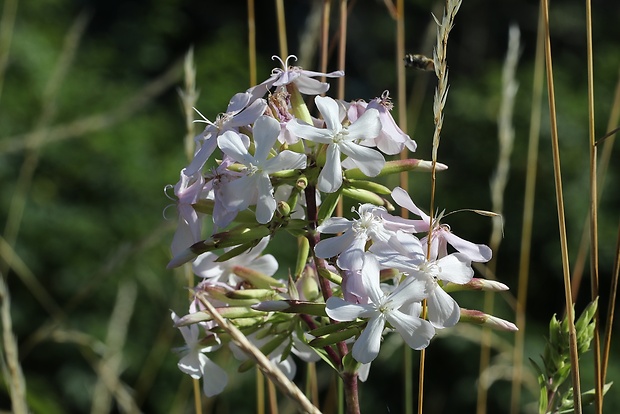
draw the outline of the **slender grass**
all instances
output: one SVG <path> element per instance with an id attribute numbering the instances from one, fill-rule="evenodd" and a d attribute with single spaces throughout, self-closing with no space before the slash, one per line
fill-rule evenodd
<path id="1" fill-rule="evenodd" d="M 275 0 L 276 5 L 278 36 L 279 47 L 280 51 L 280 55 L 283 61 L 285 61 L 288 54 L 288 44 L 286 30 L 286 20 L 283 0 Z"/>
<path id="2" fill-rule="evenodd" d="M 102 369 L 106 369 L 109 376 L 113 378 L 114 383 L 121 383 L 120 376 L 122 372 L 123 356 L 123 349 L 125 346 L 129 329 L 129 324 L 134 312 L 134 307 L 138 291 L 136 283 L 132 280 L 123 282 L 119 287 L 117 293 L 116 301 L 109 320 L 105 345 L 105 349 L 98 363 Z M 99 376 L 93 390 L 93 394 L 91 404 L 91 414 L 105 414 L 111 412 L 112 408 L 112 395 L 107 383 Z M 133 406 L 138 407 L 132 395 Z"/>
<path id="3" fill-rule="evenodd" d="M 571 289 L 565 218 L 561 174 L 559 147 L 556 112 L 550 35 L 548 1 L 542 0 L 543 18 L 545 25 L 545 57 L 550 119 L 554 174 L 559 230 L 565 297 L 568 327 L 572 382 L 574 399 L 574 410 L 575 414 L 582 412 L 580 379 L 576 332 L 574 322 L 574 313 Z"/>
<path id="4" fill-rule="evenodd" d="M 257 84 L 257 67 L 256 44 L 256 30 L 255 7 L 255 0 L 248 0 L 247 4 L 248 14 L 248 40 L 249 74 L 249 81 L 251 87 Z"/>
<path id="5" fill-rule="evenodd" d="M 407 131 L 407 106 L 406 87 L 405 66 L 403 63 L 405 56 L 405 10 L 404 0 L 397 0 L 393 15 L 396 21 L 396 54 L 397 88 L 398 120 L 399 126 L 403 131 Z M 404 412 L 407 414 L 413 414 L 414 410 L 413 399 L 413 350 L 407 346 L 403 346 L 403 382 Z M 399 175 L 399 183 L 400 187 L 408 190 L 409 185 L 407 172 L 401 172 Z M 409 159 L 409 150 L 404 147 L 400 154 L 400 160 Z M 409 211 L 401 207 L 400 212 L 401 217 L 405 218 L 409 218 Z"/>
<path id="6" fill-rule="evenodd" d="M 338 68 L 345 71 L 346 63 L 347 24 L 348 20 L 347 0 L 339 0 L 339 24 L 338 47 Z M 337 95 L 337 99 L 344 100 L 345 92 L 345 77 L 340 77 L 337 81 L 338 88 Z M 342 217 L 344 212 L 343 209 L 344 204 L 342 196 L 338 201 L 336 209 L 335 216 Z"/>
<path id="7" fill-rule="evenodd" d="M 529 272 L 534 214 L 535 195 L 542 110 L 542 93 L 544 81 L 544 24 L 541 10 L 539 14 L 535 58 L 530 119 L 525 187 L 519 263 L 519 271 L 517 292 L 516 323 L 520 330 L 515 333 L 515 342 L 513 354 L 513 371 L 510 413 L 515 414 L 520 413 L 520 400 L 523 377 L 523 357 L 526 326 L 526 313 L 528 292 Z"/>
<path id="8" fill-rule="evenodd" d="M 498 116 L 498 141 L 499 151 L 496 170 L 491 180 L 491 191 L 492 211 L 499 215 L 503 215 L 504 195 L 510 168 L 510 156 L 512 152 L 514 139 L 514 129 L 512 123 L 515 99 L 518 87 L 516 79 L 516 72 L 519 55 L 520 41 L 520 32 L 516 26 L 511 26 L 509 30 L 508 48 L 502 74 L 502 96 Z M 491 273 L 495 273 L 497 262 L 497 256 L 503 233 L 503 221 L 495 219 L 493 225 L 489 245 L 494 254 L 487 267 Z M 490 337 L 490 329 L 483 326 L 482 331 L 479 370 L 481 376 L 489 368 L 491 356 Z M 488 384 L 479 379 L 477 390 L 477 413 L 481 414 L 487 412 L 487 404 Z M 486 291 L 484 295 L 484 313 L 493 314 L 495 292 Z"/>
<path id="9" fill-rule="evenodd" d="M 618 285 L 618 281 L 620 273 L 620 226 L 619 224 L 616 246 L 614 265 L 611 282 L 609 303 L 607 313 L 607 321 L 605 329 L 604 341 L 602 359 L 602 364 L 601 381 L 603 385 L 605 384 L 610 352 L 614 318 L 615 314 L 614 310 L 617 296 Z"/>
<path id="10" fill-rule="evenodd" d="M 587 54 L 588 89 L 588 105 L 590 161 L 590 241 L 590 262 L 591 300 L 593 301 L 597 299 L 599 295 L 599 277 L 598 273 L 599 269 L 598 246 L 598 201 L 597 178 L 597 151 L 595 130 L 594 93 L 593 49 L 592 40 L 592 19 L 591 0 L 585 0 L 586 10 Z M 600 351 L 600 322 L 598 306 L 594 316 L 595 327 L 593 340 L 594 364 L 595 392 L 595 409 L 598 414 L 602 414 L 602 409 L 603 403 L 601 369 L 600 364 L 601 360 Z"/>
<path id="11" fill-rule="evenodd" d="M 3 352 L 2 359 L 3 377 L 8 380 L 12 409 L 15 414 L 26 414 L 29 412 L 26 400 L 26 384 L 21 365 L 19 360 L 17 340 L 13 332 L 12 325 L 12 319 L 10 309 L 11 303 L 10 294 L 6 284 L 4 274 L 0 273 L 0 318 L 2 322 L 2 344 Z"/>
<path id="12" fill-rule="evenodd" d="M 194 60 L 193 47 L 185 55 L 184 66 L 184 89 L 178 91 L 180 97 L 185 118 L 186 134 L 185 133 L 184 145 L 187 159 L 191 161 L 195 151 L 195 141 L 194 143 L 195 132 L 194 119 L 195 113 L 194 109 L 199 96 L 199 92 L 196 88 L 196 70 Z M 198 379 L 192 379 L 193 384 L 194 404 L 196 414 L 202 414 L 201 394 L 200 384 Z M 194 286 L 194 276 L 191 265 L 186 263 L 183 267 L 183 272 L 187 281 L 187 286 Z M 191 301 L 193 297 L 193 292 L 188 291 L 189 299 Z"/>
<path id="13" fill-rule="evenodd" d="M 456 14 L 461 5 L 461 0 L 447 0 L 441 23 L 433 16 L 437 25 L 437 42 L 433 54 L 435 73 L 438 79 L 438 84 L 435 90 L 433 109 L 435 127 L 433 136 L 432 151 L 431 187 L 429 216 L 430 224 L 427 237 L 429 241 L 428 243 L 427 258 L 430 258 L 430 254 L 434 216 L 434 212 L 436 181 L 436 172 L 437 156 L 442 128 L 444 115 L 443 111 L 447 97 L 448 89 L 447 44 L 449 33 L 453 26 Z M 422 414 L 423 410 L 426 349 L 422 349 L 420 355 L 419 371 L 418 394 L 418 413 Z M 423 301 L 421 317 L 426 319 L 426 301 Z"/>

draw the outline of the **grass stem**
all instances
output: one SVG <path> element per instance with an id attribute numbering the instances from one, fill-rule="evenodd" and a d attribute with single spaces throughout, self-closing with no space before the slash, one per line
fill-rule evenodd
<path id="1" fill-rule="evenodd" d="M 574 413 L 578 414 L 582 412 L 580 379 L 576 332 L 574 322 L 574 312 L 572 298 L 569 268 L 569 262 L 562 185 L 558 134 L 556 112 L 550 34 L 549 21 L 548 0 L 542 0 L 543 6 L 543 18 L 545 26 L 545 54 L 546 72 L 550 119 L 553 160 L 556 196 L 562 264 L 566 308 L 568 323 L 571 372 L 574 400 Z"/>

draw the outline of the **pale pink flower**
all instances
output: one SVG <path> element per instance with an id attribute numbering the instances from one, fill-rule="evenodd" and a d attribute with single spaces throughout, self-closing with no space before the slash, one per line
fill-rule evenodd
<path id="1" fill-rule="evenodd" d="M 450 227 L 446 225 L 438 222 L 434 224 L 431 234 L 432 239 L 430 259 L 435 259 L 443 257 L 447 255 L 447 244 L 449 244 L 457 250 L 467 256 L 471 261 L 478 262 L 486 262 L 490 260 L 492 256 L 492 250 L 487 246 L 483 244 L 476 244 L 461 238 L 452 233 Z M 396 187 L 392 192 L 392 197 L 398 205 L 408 210 L 423 220 L 412 220 L 417 223 L 418 232 L 428 232 L 430 228 L 430 217 L 416 206 L 407 192 L 400 187 Z M 428 242 L 427 237 L 421 239 L 422 246 L 426 246 Z"/>
<path id="2" fill-rule="evenodd" d="M 418 145 L 397 125 L 390 112 L 393 106 L 387 90 L 379 97 L 374 99 L 368 103 L 362 100 L 355 101 L 350 104 L 347 112 L 349 121 L 353 123 L 368 109 L 376 109 L 379 113 L 382 128 L 378 136 L 374 138 L 366 139 L 360 142 L 361 145 L 370 146 L 375 146 L 384 153 L 390 155 L 399 154 L 405 147 L 414 153 Z"/>
<path id="3" fill-rule="evenodd" d="M 338 103 L 333 98 L 317 96 L 315 102 L 325 122 L 326 128 L 319 128 L 303 123 L 298 120 L 289 122 L 286 127 L 294 134 L 304 139 L 327 145 L 325 164 L 318 177 L 318 189 L 328 193 L 332 193 L 338 190 L 342 184 L 343 178 L 342 174 L 341 153 L 349 157 L 362 172 L 368 176 L 377 176 L 385 164 L 384 156 L 378 151 L 359 145 L 357 141 L 365 139 L 375 138 L 379 133 L 381 129 L 378 111 L 374 109 L 367 110 L 356 122 L 346 127 L 342 125 L 345 113 L 341 114 Z"/>
<path id="4" fill-rule="evenodd" d="M 210 360 L 204 353 L 213 352 L 221 346 L 221 342 L 214 333 L 217 344 L 210 346 L 203 346 L 201 342 L 199 327 L 195 325 L 184 326 L 178 327 L 187 345 L 176 349 L 182 356 L 178 364 L 180 370 L 195 379 L 203 378 L 203 391 L 207 397 L 211 397 L 222 392 L 226 385 L 228 380 L 227 373 L 221 368 Z M 171 318 L 176 325 L 179 321 L 179 317 L 172 311 Z"/>
<path id="5" fill-rule="evenodd" d="M 294 83 L 300 92 L 307 95 L 316 95 L 324 93 L 328 90 L 330 85 L 312 78 L 319 76 L 331 77 L 331 78 L 344 76 L 344 71 L 335 71 L 330 73 L 326 73 L 310 71 L 294 66 L 289 66 L 289 59 L 297 60 L 297 56 L 289 55 L 284 62 L 279 56 L 272 56 L 272 60 L 278 60 L 281 64 L 283 68 L 274 68 L 269 78 L 260 84 L 246 90 L 251 96 L 250 101 L 262 97 L 271 87 L 279 87 Z"/>
<path id="6" fill-rule="evenodd" d="M 411 278 L 406 279 L 387 295 L 382 289 L 379 282 L 379 264 L 372 254 L 366 254 L 362 271 L 362 279 L 368 293 L 369 303 L 365 304 L 350 303 L 340 298 L 333 296 L 326 301 L 326 312 L 329 317 L 337 321 L 353 321 L 359 318 L 369 319 L 367 325 L 352 347 L 352 354 L 354 359 L 362 363 L 369 363 L 377 357 L 379 352 L 383 331 L 387 323 L 400 334 L 409 347 L 417 350 L 427 347 L 435 333 L 433 326 L 427 321 L 409 313 L 400 310 L 409 301 L 421 301 L 427 297 L 425 282 Z"/>
<path id="7" fill-rule="evenodd" d="M 280 128 L 278 121 L 266 116 L 261 116 L 255 121 L 253 129 L 253 136 L 255 147 L 255 154 L 251 154 L 240 135 L 232 131 L 228 131 L 220 137 L 218 144 L 223 152 L 238 163 L 245 165 L 244 175 L 240 178 L 229 183 L 222 188 L 225 203 L 227 208 L 239 211 L 246 209 L 250 204 L 256 204 L 256 220 L 262 224 L 270 222 L 277 207 L 269 174 L 290 169 L 302 169 L 306 167 L 306 155 L 284 150 L 274 157 L 268 158 L 279 134 Z"/>

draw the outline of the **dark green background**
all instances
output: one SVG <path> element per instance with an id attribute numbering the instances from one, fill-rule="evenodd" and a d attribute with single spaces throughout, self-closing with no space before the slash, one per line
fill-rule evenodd
<path id="1" fill-rule="evenodd" d="M 225 109 L 230 96 L 249 87 L 246 10 L 244 1 L 93 1 L 47 0 L 19 3 L 0 103 L 0 216 L 5 222 L 23 162 L 35 155 L 37 164 L 28 192 L 15 250 L 57 304 L 67 310 L 50 334 L 35 336 L 54 319 L 13 271 L 8 275 L 14 322 L 33 411 L 39 413 L 88 413 L 96 376 L 92 366 L 94 348 L 71 340 L 80 331 L 92 341 L 105 341 L 108 321 L 119 288 L 135 282 L 138 292 L 123 354 L 123 381 L 131 388 L 144 413 L 191 412 L 190 379 L 176 369 L 177 358 L 169 349 L 182 341 L 170 322 L 169 310 L 185 313 L 187 294 L 182 274 L 165 269 L 175 222 L 161 217 L 169 201 L 163 194 L 164 185 L 176 183 L 179 171 L 186 163 L 183 147 L 185 128 L 177 90 L 183 84 L 179 69 L 161 91 L 127 111 L 125 106 L 142 96 L 144 88 L 181 60 L 189 47 L 194 46 L 200 98 L 196 107 L 211 120 Z M 438 176 L 437 207 L 450 211 L 463 208 L 490 209 L 489 180 L 496 166 L 497 142 L 496 117 L 500 99 L 501 68 L 506 49 L 508 26 L 516 23 L 521 29 L 522 50 L 517 79 L 520 84 L 514 116 L 515 140 L 504 214 L 505 235 L 498 253 L 498 278 L 516 291 L 538 6 L 536 1 L 469 1 L 462 5 L 448 47 L 450 90 L 438 159 L 451 167 Z M 550 9 L 556 92 L 570 256 L 574 260 L 588 206 L 588 139 L 585 4 L 554 1 Z M 564 304 L 547 111 L 543 112 L 529 294 L 526 357 L 537 359 L 543 349 L 546 326 L 553 313 L 562 313 Z M 395 24 L 381 1 L 350 1 L 346 72 L 346 99 L 370 99 L 389 89 L 396 96 Z M 479 345 L 447 331 L 428 349 L 425 400 L 428 413 L 474 412 Z M 594 3 L 594 57 L 597 137 L 604 135 L 620 64 L 619 6 L 612 0 Z M 402 351 L 385 345 L 367 383 L 361 386 L 362 411 L 399 413 L 402 409 Z M 618 221 L 618 152 L 615 148 L 600 207 L 601 304 L 606 308 Z M 408 122 L 419 147 L 415 157 L 429 159 L 433 129 L 432 112 L 433 74 L 407 71 L 408 88 L 427 77 L 423 94 L 410 94 L 409 106 L 423 105 L 417 123 Z M 263 81 L 275 65 L 269 58 L 278 52 L 274 1 L 257 1 L 258 81 Z M 441 8 L 428 1 L 406 1 L 407 50 L 430 55 L 433 47 L 423 41 L 433 11 L 440 16 Z M 231 383 L 224 394 L 211 402 L 218 412 L 254 412 L 253 374 L 237 375 L 230 364 Z M 89 19 L 66 75 L 52 83 L 58 93 L 46 95 L 68 31 L 80 15 Z M 296 53 L 313 1 L 287 1 L 286 8 L 289 53 Z M 448 220 L 457 234 L 479 243 L 488 241 L 491 219 L 461 212 Z M 489 413 L 508 412 L 511 383 L 499 380 L 489 391 Z M 409 189 L 418 206 L 429 209 L 429 175 L 411 175 Z M 46 142 L 35 152 L 25 150 L 23 143 L 39 127 L 44 139 L 60 136 L 60 141 Z M 482 308 L 482 295 L 473 293 L 458 295 L 462 307 Z M 583 363 L 583 387 L 592 388 L 590 354 Z M 86 129 L 68 136 L 57 129 L 81 120 Z M 613 389 L 606 401 L 606 413 L 620 410 L 620 402 Z M 497 297 L 497 315 L 515 320 L 505 300 Z M 620 372 L 614 350 L 607 380 L 616 380 Z M 587 279 L 578 297 L 578 313 L 589 299 Z M 108 114 L 109 124 L 99 128 L 91 115 Z M 0 409 L 11 408 L 6 388 L 0 391 Z M 537 396 L 524 389 L 522 403 L 533 407 Z M 300 56 L 311 63 L 305 68 L 318 71 L 317 61 Z M 511 342 L 512 335 L 500 333 L 500 337 Z M 282 247 L 270 246 L 272 252 L 283 252 Z"/>

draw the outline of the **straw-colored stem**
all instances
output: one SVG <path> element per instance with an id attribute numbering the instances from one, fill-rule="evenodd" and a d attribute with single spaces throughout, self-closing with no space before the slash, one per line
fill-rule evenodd
<path id="1" fill-rule="evenodd" d="M 9 384 L 12 409 L 15 414 L 26 414 L 29 412 L 26 400 L 26 385 L 21 366 L 19 361 L 17 341 L 12 329 L 12 319 L 10 311 L 10 298 L 9 291 L 5 283 L 5 276 L 0 272 L 0 318 L 2 322 L 2 349 L 8 372 L 5 372 L 5 379 Z"/>
<path id="2" fill-rule="evenodd" d="M 284 7 L 284 0 L 276 0 L 276 6 L 278 34 L 279 47 L 280 51 L 280 55 L 284 62 L 288 54 L 287 38 L 286 29 L 286 21 Z"/>
<path id="3" fill-rule="evenodd" d="M 430 225 L 427 237 L 428 241 L 428 248 L 426 254 L 427 259 L 430 259 L 432 240 L 432 232 L 433 228 L 436 181 L 436 174 L 437 156 L 444 116 L 443 110 L 447 98 L 448 90 L 447 43 L 450 31 L 452 29 L 455 17 L 461 4 L 461 0 L 447 0 L 446 7 L 441 22 L 435 20 L 438 26 L 437 33 L 437 41 L 433 55 L 435 70 L 438 82 L 434 97 L 433 110 L 435 128 L 433 136 L 432 149 L 431 185 L 430 198 L 429 221 Z M 418 401 L 418 413 L 422 414 L 423 410 L 425 359 L 426 351 L 423 349 L 420 355 L 419 372 Z M 426 301 L 422 302 L 422 317 L 426 318 Z"/>
<path id="4" fill-rule="evenodd" d="M 403 64 L 405 53 L 405 20 L 404 22 L 405 9 L 404 0 L 397 0 L 395 13 L 396 25 L 396 54 L 397 84 L 398 116 L 398 120 L 399 126 L 403 131 L 407 131 L 407 107 L 405 65 Z M 404 365 L 403 369 L 404 383 L 403 391 L 404 397 L 404 410 L 405 414 L 413 414 L 413 350 L 407 346 L 403 346 L 403 353 Z M 408 172 L 401 172 L 399 175 L 399 184 L 401 188 L 408 189 Z M 400 159 L 408 159 L 409 155 L 409 150 L 404 147 L 400 154 Z M 401 208 L 400 215 L 404 218 L 408 218 L 409 211 L 405 208 Z"/>
<path id="5" fill-rule="evenodd" d="M 523 375 L 523 355 L 526 326 L 526 310 L 528 291 L 530 257 L 531 249 L 535 194 L 542 108 L 542 93 L 544 82 L 544 27 L 541 13 L 540 12 L 537 38 L 532 95 L 526 175 L 519 264 L 519 274 L 517 291 L 516 324 L 519 328 L 515 335 L 515 345 L 513 351 L 513 372 L 511 398 L 511 414 L 518 414 L 520 410 L 520 400 Z"/>
<path id="6" fill-rule="evenodd" d="M 400 129 L 407 132 L 407 108 L 406 85 L 405 66 L 403 63 L 405 55 L 405 20 L 404 22 L 405 9 L 404 0 L 397 0 L 396 9 L 396 57 L 397 79 L 398 118 L 398 122 Z M 408 189 L 408 172 L 401 172 L 399 176 L 399 183 L 401 188 Z M 400 159 L 409 159 L 409 151 L 405 146 L 400 154 Z M 401 216 L 406 219 L 409 213 L 407 209 L 401 208 Z M 409 407 L 408 403 L 405 407 Z"/>
<path id="7" fill-rule="evenodd" d="M 256 387 L 257 401 L 256 414 L 265 414 L 265 385 L 264 376 L 260 369 L 256 369 Z"/>
<path id="8" fill-rule="evenodd" d="M 590 237 L 591 248 L 590 250 L 591 290 L 591 301 L 597 300 L 599 294 L 598 257 L 598 211 L 597 168 L 597 152 L 595 130 L 594 97 L 593 47 L 592 44 L 592 19 L 591 0 L 586 0 L 587 61 L 588 75 L 588 107 L 590 155 Z M 593 340 L 594 364 L 595 392 L 595 406 L 597 414 L 602 414 L 603 397 L 602 392 L 600 360 L 600 336 L 599 313 L 598 306 L 594 316 L 595 327 Z"/>
<path id="9" fill-rule="evenodd" d="M 425 371 L 425 364 L 426 348 L 424 348 L 420 351 L 419 372 L 418 393 L 417 410 L 418 414 L 423 414 L 424 393 Z M 423 299 L 422 303 L 422 307 L 421 318 L 426 319 L 427 315 L 427 301 Z"/>
<path id="10" fill-rule="evenodd" d="M 248 5 L 248 43 L 250 86 L 253 86 L 257 84 L 257 69 L 256 46 L 256 35 L 255 12 L 255 0 L 248 0 L 247 7 Z"/>
<path id="11" fill-rule="evenodd" d="M 562 263 L 566 307 L 568 326 L 570 356 L 574 403 L 574 413 L 578 414 L 582 413 L 581 394 L 577 341 L 574 320 L 574 310 L 572 304 L 572 299 L 569 268 L 569 262 L 563 196 L 562 188 L 558 133 L 557 126 L 551 47 L 548 8 L 548 0 L 543 0 L 543 16 L 545 27 L 545 54 L 547 85 L 549 105 L 552 146 L 555 185 Z"/>
<path id="12" fill-rule="evenodd" d="M 347 23 L 347 0 L 340 0 L 339 15 L 340 20 L 339 25 L 339 37 L 338 60 L 338 66 L 339 70 L 345 70 L 346 58 L 346 45 Z M 340 77 L 338 80 L 338 85 L 337 98 L 344 101 L 345 89 L 345 77 Z M 343 199 L 339 198 L 335 214 L 338 218 L 343 216 Z"/>
<path id="13" fill-rule="evenodd" d="M 602 359 L 601 384 L 605 384 L 611 344 L 611 340 L 614 318 L 614 312 L 617 294 L 618 284 L 618 280 L 620 272 L 620 224 L 618 230 L 614 267 L 610 289 L 610 294 L 607 314 Z"/>
<path id="14" fill-rule="evenodd" d="M 274 382 L 269 381 L 267 384 L 268 391 L 269 409 L 270 414 L 278 414 L 279 410 L 278 411 L 277 395 L 275 387 L 273 383 Z"/>
<path id="15" fill-rule="evenodd" d="M 321 22 L 322 20 L 321 29 L 320 62 L 320 72 L 327 73 L 328 56 L 329 48 L 329 34 L 331 6 L 331 0 L 324 0 L 323 4 Z M 326 81 L 326 77 L 322 75 L 321 81 L 324 82 Z"/>
<path id="16" fill-rule="evenodd" d="M 194 60 L 193 48 L 190 48 L 185 57 L 184 64 L 184 89 L 179 91 L 185 118 L 186 127 L 185 144 L 185 150 L 188 160 L 191 160 L 195 151 L 194 132 L 195 134 L 193 121 L 195 112 L 194 111 L 199 94 L 196 88 L 196 70 Z M 202 414 L 201 393 L 199 380 L 193 379 L 194 406 L 196 414 Z M 183 266 L 183 271 L 186 280 L 187 286 L 194 286 L 194 277 L 191 265 L 187 264 Z M 193 299 L 193 292 L 188 291 L 188 297 L 190 301 Z"/>

